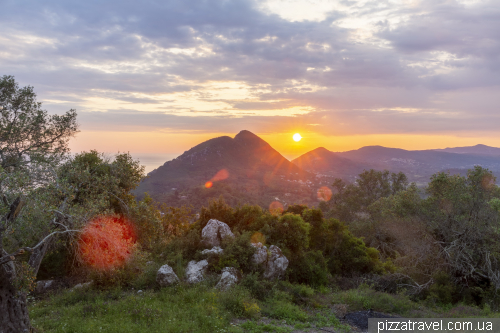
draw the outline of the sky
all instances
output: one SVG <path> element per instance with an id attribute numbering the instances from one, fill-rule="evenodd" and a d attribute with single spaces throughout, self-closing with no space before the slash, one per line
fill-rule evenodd
<path id="1" fill-rule="evenodd" d="M 233 136 L 243 129 L 249 130 L 263 138 L 289 159 L 321 146 L 333 151 L 344 151 L 370 145 L 379 145 L 415 150 L 484 144 L 500 147 L 500 2 L 475 0 L 340 0 L 156 0 L 142 1 L 0 0 L 0 75 L 13 75 L 20 86 L 32 85 L 46 111 L 53 114 L 76 108 L 81 131 L 69 142 L 73 153 L 95 149 L 109 153 L 129 151 L 144 162 L 149 170 L 210 138 L 225 135 Z M 304 139 L 297 143 L 292 140 L 293 133 L 300 133 Z"/>

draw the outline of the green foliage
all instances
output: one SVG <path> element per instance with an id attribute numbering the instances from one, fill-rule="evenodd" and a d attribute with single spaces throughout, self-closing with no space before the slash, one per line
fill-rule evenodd
<path id="1" fill-rule="evenodd" d="M 446 305 L 454 303 L 457 301 L 457 291 L 455 285 L 446 272 L 437 272 L 434 276 L 434 283 L 430 287 L 428 291 L 427 301 L 435 304 Z"/>
<path id="2" fill-rule="evenodd" d="M 369 206 L 381 198 L 388 197 L 406 189 L 408 185 L 407 176 L 403 173 L 391 173 L 387 170 L 383 171 L 376 171 L 372 169 L 362 172 L 353 184 L 348 184 L 340 179 L 336 179 L 332 185 L 333 190 L 333 194 L 328 203 L 329 209 L 327 216 L 336 218 L 347 223 L 357 220 L 360 213 L 366 213 Z M 326 210 L 324 206 L 322 210 Z"/>
<path id="3" fill-rule="evenodd" d="M 420 308 L 420 305 L 410 300 L 409 296 L 402 294 L 391 294 L 375 291 L 366 284 L 362 284 L 358 288 L 340 292 L 333 294 L 333 302 L 347 305 L 350 311 L 366 310 L 373 309 L 371 310 L 387 313 L 394 313 L 405 316 L 408 316 L 412 310 L 416 310 Z"/>
<path id="4" fill-rule="evenodd" d="M 282 291 L 276 291 L 271 299 L 266 302 L 265 306 L 262 310 L 262 313 L 268 317 L 282 320 L 286 320 L 299 321 L 304 322 L 308 320 L 308 314 L 304 311 L 298 306 L 292 303 L 291 302 L 293 298 L 290 294 Z"/>
<path id="5" fill-rule="evenodd" d="M 240 283 L 241 286 L 249 290 L 252 296 L 257 299 L 262 301 L 268 297 L 272 297 L 274 290 L 273 288 L 275 284 L 274 282 L 262 279 L 258 272 L 252 272 L 244 275 Z"/>
<path id="6" fill-rule="evenodd" d="M 34 290 L 36 286 L 36 275 L 32 267 L 25 262 L 17 262 L 15 266 L 16 266 L 16 278 L 13 282 L 13 286 L 22 293 L 27 293 Z"/>
<path id="7" fill-rule="evenodd" d="M 260 315 L 261 310 L 256 301 L 252 297 L 248 289 L 236 286 L 227 291 L 223 292 L 218 295 L 218 301 L 225 310 L 229 311 L 232 315 L 237 317 L 258 318 Z"/>
<path id="8" fill-rule="evenodd" d="M 268 238 L 269 242 L 280 247 L 283 251 L 287 252 L 287 250 L 292 253 L 296 253 L 308 247 L 308 238 L 310 226 L 298 215 L 287 213 L 282 216 L 270 226 L 270 237 Z"/>
<path id="9" fill-rule="evenodd" d="M 320 250 L 318 250 L 314 251 L 301 252 L 294 255 L 290 258 L 290 262 L 287 271 L 287 277 L 290 282 L 306 284 L 317 287 L 328 283 L 328 279 L 329 273 L 326 260 Z"/>
<path id="10" fill-rule="evenodd" d="M 241 235 L 236 234 L 234 238 L 226 237 L 222 242 L 222 247 L 224 251 L 220 257 L 214 268 L 218 273 L 225 267 L 234 267 L 241 270 L 245 273 L 248 273 L 256 269 L 252 261 L 252 257 L 256 250 L 251 244 L 250 242 L 252 234 L 250 232 L 246 232 Z"/>
<path id="11" fill-rule="evenodd" d="M 94 286 L 103 289 L 107 289 L 119 287 L 144 286 L 152 287 L 156 285 L 155 280 L 152 281 L 152 267 L 149 267 L 148 263 L 151 258 L 150 254 L 138 248 L 135 248 L 131 257 L 126 263 L 119 267 L 102 270 L 93 269 L 89 268 L 89 278 L 94 281 Z"/>

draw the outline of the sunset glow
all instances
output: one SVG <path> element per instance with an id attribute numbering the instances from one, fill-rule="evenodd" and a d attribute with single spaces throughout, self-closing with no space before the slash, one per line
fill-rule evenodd
<path id="1" fill-rule="evenodd" d="M 299 142 L 302 138 L 300 134 L 298 133 L 297 133 L 293 135 L 293 139 L 295 142 Z"/>

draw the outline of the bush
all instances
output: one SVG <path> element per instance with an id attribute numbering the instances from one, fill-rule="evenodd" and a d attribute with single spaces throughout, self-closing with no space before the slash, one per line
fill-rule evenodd
<path id="1" fill-rule="evenodd" d="M 260 308 L 256 302 L 251 296 L 249 290 L 240 286 L 234 286 L 227 291 L 219 293 L 218 297 L 218 301 L 222 306 L 225 309 L 237 317 L 256 318 L 260 316 Z"/>
<path id="2" fill-rule="evenodd" d="M 262 313 L 269 317 L 277 319 L 286 320 L 293 320 L 305 322 L 308 318 L 308 315 L 299 307 L 291 302 L 293 297 L 287 293 L 283 291 L 277 290 L 271 300 L 267 301 Z"/>
<path id="3" fill-rule="evenodd" d="M 317 287 L 328 283 L 328 278 L 329 274 L 327 264 L 325 259 L 320 251 L 316 250 L 316 251 L 301 252 L 298 254 L 291 257 L 290 263 L 287 269 L 287 275 L 290 282 L 306 284 Z"/>
<path id="4" fill-rule="evenodd" d="M 244 273 L 248 273 L 252 271 L 256 268 L 252 261 L 252 257 L 256 250 L 251 244 L 250 241 L 252 235 L 250 232 L 246 232 L 241 235 L 236 234 L 234 238 L 227 237 L 222 242 L 222 247 L 224 251 L 219 257 L 218 261 L 213 268 L 216 272 L 220 272 L 225 267 L 234 267 L 243 270 Z"/>
<path id="5" fill-rule="evenodd" d="M 274 291 L 273 286 L 274 288 L 275 283 L 271 281 L 261 279 L 258 272 L 251 272 L 253 273 L 246 274 L 243 278 L 240 283 L 241 286 L 244 287 L 250 291 L 251 295 L 257 299 L 262 300 L 273 296 Z"/>
<path id="6" fill-rule="evenodd" d="M 297 253 L 307 248 L 308 246 L 308 238 L 310 226 L 298 215 L 288 213 L 281 216 L 278 221 L 270 225 L 270 233 L 269 242 L 281 248 L 285 253 L 288 252 Z"/>

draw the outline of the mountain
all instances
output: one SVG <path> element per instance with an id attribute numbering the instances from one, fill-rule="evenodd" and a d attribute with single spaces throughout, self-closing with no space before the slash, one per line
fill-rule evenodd
<path id="1" fill-rule="evenodd" d="M 187 203 L 196 206 L 206 205 L 207 199 L 217 197 L 222 194 L 226 200 L 232 203 L 244 203 L 259 204 L 266 207 L 277 198 L 285 203 L 285 199 L 297 201 L 310 201 L 312 197 L 311 191 L 307 190 L 306 180 L 312 177 L 308 172 L 304 171 L 286 159 L 266 142 L 251 132 L 243 130 L 234 137 L 224 136 L 211 139 L 194 147 L 149 173 L 147 178 L 143 181 L 135 191 L 136 196 L 140 198 L 147 192 L 156 200 L 175 206 Z"/>
<path id="2" fill-rule="evenodd" d="M 354 180 L 354 177 L 364 171 L 373 167 L 371 165 L 363 162 L 358 162 L 342 157 L 337 153 L 332 152 L 323 147 L 320 147 L 308 152 L 293 160 L 292 163 L 305 170 L 321 175 Z"/>
<path id="3" fill-rule="evenodd" d="M 465 170 L 470 169 L 477 165 L 487 168 L 496 173 L 500 173 L 500 157 L 487 155 L 478 155 L 467 153 L 459 153 L 431 150 L 422 150 L 412 151 L 394 148 L 388 148 L 380 146 L 367 146 L 360 149 L 337 153 L 337 155 L 355 162 L 369 164 L 375 169 L 381 170 L 386 169 L 395 172 L 401 171 L 407 174 L 410 181 L 414 181 L 422 185 L 428 182 L 431 175 L 441 171 L 449 171 L 453 173 L 463 173 L 459 170 Z"/>
<path id="4" fill-rule="evenodd" d="M 500 157 L 500 148 L 493 147 L 485 145 L 479 144 L 474 146 L 460 147 L 440 149 L 434 149 L 434 151 L 449 152 L 451 153 L 466 154 L 484 155 L 495 156 Z"/>

